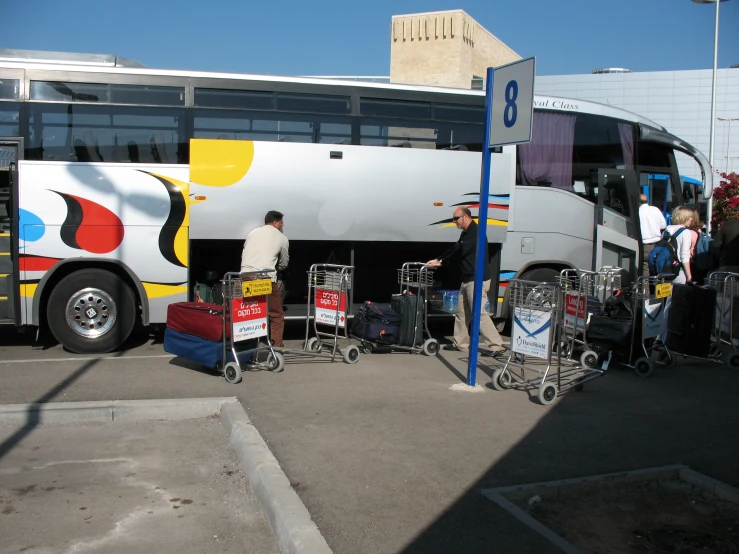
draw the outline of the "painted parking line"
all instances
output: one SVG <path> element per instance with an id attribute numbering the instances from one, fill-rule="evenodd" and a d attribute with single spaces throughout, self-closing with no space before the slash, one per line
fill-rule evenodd
<path id="1" fill-rule="evenodd" d="M 50 362 L 68 362 L 91 361 L 95 360 L 99 361 L 106 360 L 126 360 L 149 359 L 174 358 L 175 356 L 168 354 L 162 355 L 122 356 L 89 357 L 54 358 L 19 359 L 17 360 L 4 360 L 0 361 L 0 364 L 27 363 Z"/>

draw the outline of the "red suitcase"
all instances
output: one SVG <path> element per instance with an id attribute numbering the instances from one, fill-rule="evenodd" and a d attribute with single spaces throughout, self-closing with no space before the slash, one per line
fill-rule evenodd
<path id="1" fill-rule="evenodd" d="M 167 312 L 167 327 L 173 330 L 213 341 L 222 341 L 223 327 L 223 307 L 215 304 L 199 302 L 180 302 L 169 304 Z M 226 335 L 230 339 L 230 325 L 226 324 Z"/>

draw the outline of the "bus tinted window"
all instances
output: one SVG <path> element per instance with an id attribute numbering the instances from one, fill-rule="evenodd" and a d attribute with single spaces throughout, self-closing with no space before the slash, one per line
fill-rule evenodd
<path id="1" fill-rule="evenodd" d="M 171 87 L 140 85 L 51 82 L 31 81 L 30 100 L 69 102 L 98 103 L 129 104 L 134 105 L 185 106 L 184 87 Z"/>
<path id="2" fill-rule="evenodd" d="M 637 160 L 639 165 L 644 166 L 667 168 L 671 168 L 670 155 L 670 151 L 663 146 L 649 143 L 640 142 L 637 151 Z"/>
<path id="3" fill-rule="evenodd" d="M 481 151 L 481 143 L 483 132 L 483 126 L 459 123 L 450 123 L 435 121 L 413 121 L 394 119 L 384 119 L 362 118 L 360 129 L 360 145 L 434 149 L 445 149 L 475 151 Z"/>
<path id="4" fill-rule="evenodd" d="M 26 156 L 30 159 L 73 161 L 92 161 L 146 163 L 187 163 L 188 151 L 188 142 L 184 132 L 185 109 L 59 104 L 38 104 L 29 105 L 29 143 Z"/>
<path id="5" fill-rule="evenodd" d="M 249 91 L 224 90 L 195 88 L 195 106 L 202 107 L 280 111 L 337 114 L 351 114 L 351 98 L 347 96 L 301 94 Z"/>
<path id="6" fill-rule="evenodd" d="M 485 110 L 484 106 L 460 106 L 445 104 L 434 104 L 433 108 L 435 120 L 467 122 L 482 125 L 484 125 L 485 117 Z"/>
<path id="7" fill-rule="evenodd" d="M 0 82 L 0 99 L 5 100 L 15 100 L 19 99 L 19 80 L 15 79 L 2 79 Z"/>
<path id="8" fill-rule="evenodd" d="M 13 136 L 20 136 L 19 116 L 20 110 L 20 104 L 12 102 L 2 102 L 0 105 L 0 136 L 4 136 L 8 137 Z"/>
<path id="9" fill-rule="evenodd" d="M 196 109 L 194 119 L 194 137 L 199 138 L 216 138 L 267 141 L 298 142 L 349 143 L 351 138 L 351 120 L 347 118 L 335 117 L 327 115 L 293 114 L 282 113 L 274 114 L 259 112 L 254 113 L 223 110 Z"/>
<path id="10" fill-rule="evenodd" d="M 431 104 L 423 102 L 415 102 L 373 99 L 368 99 L 364 98 L 360 100 L 361 114 L 365 116 L 388 117 L 395 118 L 431 120 Z"/>

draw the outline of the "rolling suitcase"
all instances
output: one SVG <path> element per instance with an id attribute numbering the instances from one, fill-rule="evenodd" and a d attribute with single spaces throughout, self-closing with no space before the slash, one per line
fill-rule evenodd
<path id="1" fill-rule="evenodd" d="M 715 321 L 716 290 L 692 285 L 675 284 L 673 288 L 671 300 L 667 315 L 667 323 L 666 344 L 669 350 L 682 354 L 701 357 L 708 357 L 710 349 L 712 331 Z"/>
<path id="2" fill-rule="evenodd" d="M 214 341 L 222 341 L 223 329 L 223 307 L 215 304 L 200 302 L 181 302 L 170 304 L 167 311 L 167 328 L 183 333 Z M 230 338 L 230 325 L 226 324 L 226 330 L 227 338 Z"/>
<path id="3" fill-rule="evenodd" d="M 421 346 L 423 342 L 423 311 L 422 306 L 418 306 L 420 299 L 417 295 L 405 293 L 391 296 L 391 307 L 401 316 L 400 333 L 398 344 L 402 346 L 410 347 Z"/>

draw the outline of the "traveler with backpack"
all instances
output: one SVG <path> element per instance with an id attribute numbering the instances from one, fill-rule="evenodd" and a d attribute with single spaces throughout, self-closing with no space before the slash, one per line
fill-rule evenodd
<path id="1" fill-rule="evenodd" d="M 639 217 L 643 249 L 643 258 L 642 275 L 649 275 L 649 267 L 648 262 L 649 256 L 654 246 L 660 239 L 663 231 L 667 226 L 664 216 L 659 208 L 649 205 L 646 194 L 640 194 L 640 200 Z"/>
<path id="2" fill-rule="evenodd" d="M 650 275 L 670 274 L 675 275 L 673 283 L 684 283 L 693 281 L 690 265 L 690 258 L 691 240 L 690 233 L 686 227 L 692 226 L 693 216 L 692 210 L 684 207 L 677 207 L 672 213 L 672 224 L 665 229 L 661 237 L 652 247 L 648 260 Z"/>

